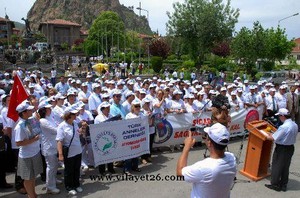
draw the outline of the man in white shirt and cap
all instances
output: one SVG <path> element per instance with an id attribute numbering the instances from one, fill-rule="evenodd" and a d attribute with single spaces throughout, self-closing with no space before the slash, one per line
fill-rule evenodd
<path id="1" fill-rule="evenodd" d="M 230 139 L 230 135 L 226 127 L 220 123 L 216 123 L 210 127 L 205 127 L 203 137 L 205 139 L 205 143 L 210 153 L 210 157 L 203 160 L 199 161 L 192 165 L 188 166 L 187 162 L 190 149 L 194 146 L 195 140 L 192 136 L 192 132 L 189 132 L 189 136 L 185 139 L 183 151 L 177 163 L 177 175 L 184 176 L 185 181 L 193 184 L 192 192 L 190 197 L 196 198 L 204 197 L 215 198 L 226 197 L 230 197 L 230 191 L 232 184 L 233 184 L 237 169 L 236 168 L 236 160 L 233 154 L 225 151 Z"/>

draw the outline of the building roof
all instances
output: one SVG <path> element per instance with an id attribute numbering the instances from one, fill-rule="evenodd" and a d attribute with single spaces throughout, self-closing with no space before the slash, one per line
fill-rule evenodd
<path id="1" fill-rule="evenodd" d="M 8 19 L 0 17 L 0 22 L 13 22 Z"/>
<path id="2" fill-rule="evenodd" d="M 296 44 L 294 48 L 292 49 L 292 53 L 300 53 L 300 38 L 298 38 L 294 40 L 295 44 Z"/>
<path id="3" fill-rule="evenodd" d="M 73 26 L 81 26 L 80 24 L 69 21 L 68 21 L 61 19 L 57 19 L 53 20 L 40 23 L 42 24 L 49 24 L 58 25 Z"/>

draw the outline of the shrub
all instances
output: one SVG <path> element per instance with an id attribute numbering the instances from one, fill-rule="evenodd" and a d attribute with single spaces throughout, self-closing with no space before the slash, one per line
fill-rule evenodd
<path id="1" fill-rule="evenodd" d="M 151 58 L 151 64 L 154 71 L 154 72 L 159 73 L 162 68 L 163 63 L 163 59 L 162 57 L 154 56 Z"/>

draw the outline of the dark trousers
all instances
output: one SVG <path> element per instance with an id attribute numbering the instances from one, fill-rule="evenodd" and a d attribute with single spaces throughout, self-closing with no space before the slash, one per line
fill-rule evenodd
<path id="1" fill-rule="evenodd" d="M 7 164 L 3 163 L 6 161 L 6 153 L 3 149 L 1 152 L 0 150 L 0 162 L 3 162 L 1 163 L 0 164 L 0 187 L 4 186 L 7 182 L 6 181 L 6 173 L 5 169 L 6 171 L 5 165 Z"/>
<path id="2" fill-rule="evenodd" d="M 286 187 L 288 182 L 289 170 L 290 165 L 292 157 L 294 153 L 294 146 L 292 145 L 288 146 L 280 145 L 276 144 L 276 147 L 273 154 L 272 164 L 271 179 L 271 184 L 280 187 Z"/>
<path id="3" fill-rule="evenodd" d="M 125 171 L 136 170 L 138 167 L 138 157 L 134 158 L 125 160 L 124 169 L 124 173 Z"/>
<path id="4" fill-rule="evenodd" d="M 141 156 L 142 159 L 146 159 L 147 161 L 147 158 L 151 157 L 151 154 L 153 146 L 154 139 L 155 133 L 151 134 L 150 133 L 149 141 L 150 153 L 149 154 L 145 154 Z"/>
<path id="5" fill-rule="evenodd" d="M 56 78 L 51 78 L 51 83 L 54 87 L 56 83 Z"/>
<path id="6" fill-rule="evenodd" d="M 109 172 L 114 172 L 113 163 L 108 163 L 108 164 L 103 164 L 98 166 L 99 172 L 101 174 L 105 173 L 105 169 L 106 165 L 107 165 L 107 168 Z"/>
<path id="7" fill-rule="evenodd" d="M 80 176 L 81 158 L 82 154 L 78 154 L 78 155 L 68 158 L 64 159 L 64 164 L 65 168 L 64 173 L 64 181 L 66 190 L 71 191 L 69 190 L 74 190 L 78 187 L 80 186 L 79 180 Z"/>

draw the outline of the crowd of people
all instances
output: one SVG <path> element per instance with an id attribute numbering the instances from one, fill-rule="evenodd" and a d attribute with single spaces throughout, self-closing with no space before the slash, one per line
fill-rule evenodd
<path id="1" fill-rule="evenodd" d="M 151 152 L 155 131 L 154 121 L 151 115 L 158 114 L 163 117 L 168 114 L 197 113 L 204 111 L 212 111 L 212 100 L 219 95 L 227 97 L 232 111 L 237 111 L 244 108 L 263 106 L 263 117 L 270 117 L 275 116 L 279 109 L 286 108 L 294 121 L 299 119 L 299 109 L 300 87 L 299 82 L 289 85 L 285 82 L 279 85 L 264 81 L 260 81 L 255 84 L 250 85 L 248 80 L 243 80 L 238 76 L 231 82 L 227 82 L 213 86 L 207 81 L 198 80 L 194 73 L 191 75 L 192 81 L 174 78 L 154 76 L 150 79 L 143 79 L 139 76 L 135 77 L 130 72 L 126 79 L 104 75 L 96 78 L 92 73 L 88 73 L 86 78 L 82 81 L 71 76 L 61 76 L 56 84 L 56 74 L 52 70 L 50 79 L 39 70 L 30 72 L 19 68 L 15 71 L 4 73 L 4 79 L 0 81 L 1 109 L 2 136 L 4 146 L 1 146 L 1 157 L 12 159 L 5 161 L 12 172 L 17 168 L 15 188 L 21 193 L 26 193 L 31 197 L 36 197 L 35 188 L 35 177 L 41 172 L 46 182 L 47 192 L 55 195 L 61 191 L 55 185 L 62 182 L 55 177 L 59 166 L 64 166 L 64 181 L 65 187 L 69 194 L 74 195 L 83 191 L 79 181 L 81 172 L 87 171 L 89 167 L 94 165 L 89 128 L 89 124 L 98 124 L 118 115 L 123 119 L 130 119 L 145 116 L 149 118 L 150 153 L 137 158 L 130 159 L 123 161 L 123 173 L 130 174 L 135 171 L 140 172 L 139 163 L 152 163 Z M 10 93 L 13 83 L 13 75 L 18 75 L 22 80 L 24 87 L 30 96 L 16 108 L 20 118 L 16 122 L 7 116 L 9 102 L 15 98 L 10 98 Z M 113 175 L 115 172 L 113 163 L 98 166 L 100 174 L 105 174 L 107 165 L 107 171 Z M 6 188 L 13 187 L 5 181 L 5 168 L 1 169 L 0 187 Z M 38 121 L 40 133 L 36 133 L 31 122 Z M 181 149 L 179 145 L 172 145 L 170 150 Z M 187 170 L 182 169 L 181 174 L 188 174 Z M 187 144 L 190 148 L 192 143 Z"/>

